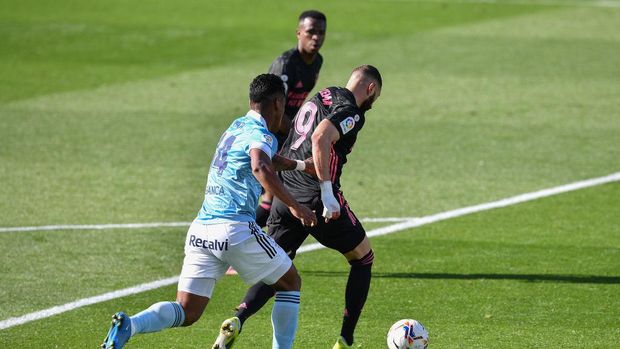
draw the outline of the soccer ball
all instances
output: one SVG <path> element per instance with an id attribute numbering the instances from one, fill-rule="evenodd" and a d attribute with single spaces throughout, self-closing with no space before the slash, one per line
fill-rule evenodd
<path id="1" fill-rule="evenodd" d="M 387 337 L 387 345 L 389 349 L 426 349 L 429 342 L 429 337 L 428 333 L 422 324 L 416 320 L 410 319 L 404 319 L 395 323 L 388 332 Z"/>

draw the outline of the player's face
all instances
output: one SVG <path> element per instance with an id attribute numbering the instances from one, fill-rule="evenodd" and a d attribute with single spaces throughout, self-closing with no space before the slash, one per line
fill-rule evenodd
<path id="1" fill-rule="evenodd" d="M 280 125 L 282 117 L 283 117 L 285 109 L 285 99 L 284 95 L 277 97 L 276 99 L 274 107 L 274 117 L 276 121 L 276 125 Z"/>
<path id="2" fill-rule="evenodd" d="M 363 113 L 371 109 L 373 104 L 379 97 L 381 93 L 381 88 L 373 84 L 370 84 L 367 89 L 370 90 L 368 98 L 361 104 L 360 109 L 361 109 Z"/>
<path id="3" fill-rule="evenodd" d="M 299 46 L 304 53 L 317 54 L 324 41 L 326 33 L 326 25 L 325 21 L 319 20 L 312 18 L 306 18 L 300 22 L 297 31 L 297 35 Z"/>

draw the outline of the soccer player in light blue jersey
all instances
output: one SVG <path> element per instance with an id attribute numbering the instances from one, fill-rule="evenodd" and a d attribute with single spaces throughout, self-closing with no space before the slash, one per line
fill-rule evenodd
<path id="1" fill-rule="evenodd" d="M 209 302 L 216 282 L 230 266 L 234 267 L 245 282 L 252 285 L 259 281 L 272 286 L 276 293 L 272 314 L 273 336 L 273 349 L 291 349 L 295 337 L 300 299 L 301 279 L 290 258 L 255 222 L 256 209 L 262 186 L 288 205 L 292 213 L 307 226 L 314 226 L 317 222 L 316 214 L 295 200 L 278 178 L 275 171 L 298 170 L 314 175 L 314 167 L 311 159 L 304 161 L 287 159 L 276 154 L 277 141 L 273 133 L 279 127 L 284 110 L 285 93 L 282 81 L 276 74 L 261 74 L 250 83 L 250 110 L 246 115 L 235 120 L 220 138 L 209 172 L 204 201 L 197 217 L 192 223 L 188 231 L 185 244 L 185 257 L 178 285 L 176 302 L 159 302 L 131 317 L 122 312 L 115 314 L 109 331 L 101 347 L 105 349 L 121 349 L 132 336 L 139 333 L 155 332 L 170 327 L 189 326 L 198 320 Z M 234 317 L 222 323 L 219 335 L 211 349 L 231 349 L 241 326 L 238 318 Z"/>

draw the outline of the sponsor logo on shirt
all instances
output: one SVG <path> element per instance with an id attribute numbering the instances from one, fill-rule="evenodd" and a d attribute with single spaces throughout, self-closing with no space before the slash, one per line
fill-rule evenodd
<path id="1" fill-rule="evenodd" d="M 347 117 L 347 118 L 340 122 L 340 125 L 343 135 L 347 133 L 352 130 L 355 126 L 355 121 L 354 117 Z"/>
<path id="2" fill-rule="evenodd" d="M 264 141 L 270 145 L 274 144 L 273 143 L 273 139 L 270 135 L 264 134 L 263 137 Z"/>
<path id="3" fill-rule="evenodd" d="M 232 127 L 233 129 L 237 129 L 241 128 L 245 126 L 245 122 L 237 120 L 233 123 Z"/>

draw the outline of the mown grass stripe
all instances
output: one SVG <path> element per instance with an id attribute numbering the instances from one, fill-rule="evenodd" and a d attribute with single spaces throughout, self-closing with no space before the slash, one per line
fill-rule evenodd
<path id="1" fill-rule="evenodd" d="M 608 0 L 575 1 L 541 0 L 377 0 L 384 2 L 418 3 L 432 3 L 455 4 L 480 4 L 503 5 L 513 5 L 536 6 L 569 7 L 582 7 L 605 8 L 620 8 L 620 1 Z"/>

